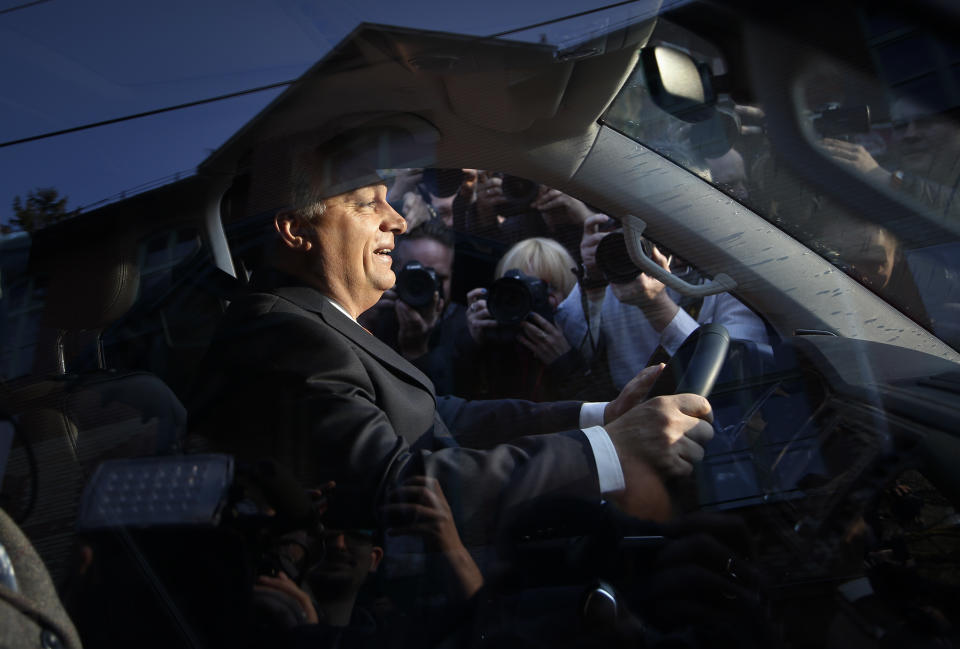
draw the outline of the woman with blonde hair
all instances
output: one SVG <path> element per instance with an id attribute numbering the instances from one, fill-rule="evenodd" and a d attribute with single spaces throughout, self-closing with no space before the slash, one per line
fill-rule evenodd
<path id="1" fill-rule="evenodd" d="M 543 237 L 533 237 L 519 242 L 510 248 L 497 263 L 495 274 L 501 278 L 509 269 L 518 269 L 527 275 L 539 278 L 547 283 L 552 295 L 562 301 L 569 293 L 577 281 L 573 268 L 577 265 L 570 253 L 556 240 Z"/>
<path id="2" fill-rule="evenodd" d="M 471 366 L 474 370 L 474 387 L 467 396 L 475 398 L 524 398 L 538 401 L 575 398 L 586 383 L 582 380 L 588 370 L 579 352 L 571 347 L 560 328 L 553 323 L 553 313 L 578 282 L 574 270 L 576 263 L 568 251 L 556 240 L 535 236 L 518 242 L 505 253 L 496 266 L 496 277 L 514 276 L 518 271 L 529 280 L 539 280 L 545 284 L 546 302 L 540 313 L 533 310 L 514 332 L 498 322 L 488 309 L 487 289 L 477 288 L 468 293 L 467 323 L 473 344 Z"/>

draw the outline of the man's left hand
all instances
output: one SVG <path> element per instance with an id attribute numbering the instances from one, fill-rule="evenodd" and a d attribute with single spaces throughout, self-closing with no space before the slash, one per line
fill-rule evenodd
<path id="1" fill-rule="evenodd" d="M 624 386 L 617 398 L 607 404 L 604 411 L 604 425 L 615 420 L 634 406 L 644 401 L 648 393 L 660 375 L 665 365 L 661 363 L 646 368 L 642 370 Z"/>

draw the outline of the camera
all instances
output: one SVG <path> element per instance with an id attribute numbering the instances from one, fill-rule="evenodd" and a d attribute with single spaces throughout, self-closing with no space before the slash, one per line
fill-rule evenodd
<path id="1" fill-rule="evenodd" d="M 421 186 L 428 194 L 424 199 L 429 199 L 430 195 L 440 198 L 446 198 L 455 194 L 459 191 L 464 179 L 464 174 L 462 169 L 446 169 L 428 168 L 423 170 Z"/>
<path id="2" fill-rule="evenodd" d="M 821 137 L 838 138 L 842 139 L 849 135 L 869 132 L 871 128 L 871 120 L 870 109 L 868 105 L 861 105 L 849 107 L 844 107 L 837 104 L 828 104 L 811 117 L 811 124 L 817 134 Z"/>
<path id="3" fill-rule="evenodd" d="M 600 241 L 596 251 L 597 264 L 608 281 L 615 284 L 622 284 L 632 282 L 642 271 L 630 258 L 626 243 L 625 237 L 622 231 L 617 231 L 609 234 Z M 641 245 L 644 254 L 648 257 L 652 256 L 652 245 L 644 238 Z"/>
<path id="4" fill-rule="evenodd" d="M 510 269 L 499 279 L 494 282 L 490 290 L 487 305 L 488 310 L 501 327 L 518 327 L 532 313 L 536 313 L 552 322 L 552 312 L 548 298 L 548 288 L 545 282 L 537 278 L 525 275 L 519 269 Z"/>
<path id="5" fill-rule="evenodd" d="M 506 200 L 499 208 L 501 215 L 506 217 L 519 215 L 531 209 L 530 205 L 536 200 L 539 190 L 539 185 L 535 182 L 520 177 L 502 173 L 501 189 Z"/>
<path id="6" fill-rule="evenodd" d="M 435 293 L 442 293 L 442 283 L 434 268 L 426 266 L 415 260 L 411 260 L 404 265 L 398 274 L 396 288 L 398 296 L 403 302 L 416 309 L 421 309 L 432 304 Z"/>

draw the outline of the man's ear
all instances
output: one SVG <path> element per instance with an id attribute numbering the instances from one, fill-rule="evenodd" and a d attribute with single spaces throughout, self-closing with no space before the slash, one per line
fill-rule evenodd
<path id="1" fill-rule="evenodd" d="M 382 547 L 376 546 L 371 547 L 371 562 L 369 572 L 372 573 L 376 572 L 377 568 L 381 561 L 383 557 L 384 552 Z"/>
<path id="2" fill-rule="evenodd" d="M 284 246 L 294 250 L 303 251 L 309 251 L 312 247 L 312 242 L 301 218 L 293 210 L 286 210 L 276 214 L 274 218 L 274 227 L 279 235 Z"/>

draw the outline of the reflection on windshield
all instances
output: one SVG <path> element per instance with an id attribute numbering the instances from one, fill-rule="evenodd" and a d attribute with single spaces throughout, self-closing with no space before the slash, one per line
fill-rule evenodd
<path id="1" fill-rule="evenodd" d="M 711 119 L 692 124 L 673 117 L 655 105 L 639 66 L 603 119 L 605 123 L 653 149 L 702 178 L 799 239 L 915 321 L 956 347 L 960 346 L 960 289 L 956 288 L 960 265 L 960 239 L 943 233 L 955 231 L 960 219 L 960 100 L 948 82 L 949 70 L 933 60 L 925 69 L 911 70 L 905 81 L 897 81 L 884 54 L 892 39 L 941 53 L 940 60 L 949 60 L 949 48 L 915 29 L 901 27 L 894 35 L 878 30 L 867 35 L 878 68 L 872 75 L 852 69 L 822 55 L 812 59 L 796 84 L 798 118 L 805 133 L 824 156 L 824 165 L 836 164 L 861 175 L 890 196 L 888 213 L 855 217 L 835 199 L 796 174 L 789 154 L 775 149 L 765 135 L 765 115 L 762 105 L 738 105 L 722 94 Z M 711 62 L 715 74 L 725 73 L 724 65 L 708 45 L 670 24 L 657 35 L 701 61 Z M 906 232 L 893 232 L 879 224 L 889 219 L 904 217 L 904 200 L 918 215 Z"/>

